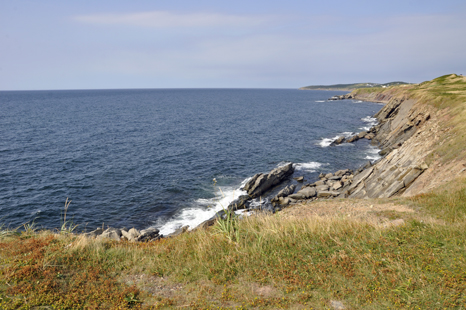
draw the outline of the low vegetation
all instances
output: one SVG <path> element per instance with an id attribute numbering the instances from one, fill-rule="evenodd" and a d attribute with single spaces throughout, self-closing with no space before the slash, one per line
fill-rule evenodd
<path id="1" fill-rule="evenodd" d="M 466 221 L 465 214 L 466 180 L 462 180 L 452 193 L 441 191 L 408 199 L 394 199 L 394 203 L 404 203 L 417 209 L 414 214 L 390 213 L 391 218 L 404 218 L 404 225 L 397 226 L 375 225 L 360 220 L 343 217 L 320 218 L 316 217 L 294 218 L 279 214 L 272 216 L 256 216 L 241 220 L 230 218 L 234 223 L 186 233 L 176 238 L 147 243 L 100 241 L 73 234 L 55 234 L 48 231 L 10 231 L 0 235 L 0 309 L 272 309 L 336 309 L 342 305 L 347 308 L 368 309 L 395 309 L 406 308 L 421 309 L 460 308 L 466 304 Z"/>

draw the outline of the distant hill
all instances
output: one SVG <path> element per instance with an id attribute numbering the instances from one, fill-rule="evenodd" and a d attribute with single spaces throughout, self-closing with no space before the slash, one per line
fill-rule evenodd
<path id="1" fill-rule="evenodd" d="M 323 85 L 315 85 L 307 86 L 299 88 L 299 89 L 304 90 L 332 90 L 351 91 L 355 89 L 362 88 L 369 88 L 380 87 L 385 88 L 390 86 L 399 85 L 407 85 L 411 83 L 409 83 L 398 81 L 394 81 L 396 82 L 391 82 L 382 84 L 376 83 L 361 83 L 345 84 Z"/>

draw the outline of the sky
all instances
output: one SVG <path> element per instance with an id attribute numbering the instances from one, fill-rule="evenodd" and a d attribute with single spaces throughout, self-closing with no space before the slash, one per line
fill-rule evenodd
<path id="1" fill-rule="evenodd" d="M 388 1 L 344 0 L 231 1 L 213 0 L 132 0 L 68 1 L 46 0 L 0 0 L 0 90 L 106 89 L 127 88 L 297 88 L 301 86 L 364 82 L 382 83 L 396 81 L 417 83 L 450 73 L 466 74 L 466 0 L 392 0 Z"/>

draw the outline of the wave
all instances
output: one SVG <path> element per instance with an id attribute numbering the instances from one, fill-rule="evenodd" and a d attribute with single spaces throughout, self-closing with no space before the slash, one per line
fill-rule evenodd
<path id="1" fill-rule="evenodd" d="M 189 229 L 193 229 L 205 221 L 213 217 L 217 212 L 227 208 L 230 203 L 242 195 L 246 195 L 247 193 L 240 189 L 251 179 L 247 177 L 241 184 L 239 188 L 229 187 L 219 187 L 214 198 L 208 199 L 197 199 L 194 203 L 193 207 L 181 210 L 179 214 L 176 215 L 171 219 L 160 227 L 152 226 L 159 229 L 161 234 L 166 235 L 171 233 L 180 228 L 188 225 Z"/>
<path id="2" fill-rule="evenodd" d="M 373 161 L 379 160 L 379 159 L 383 157 L 379 155 L 379 153 L 380 149 L 378 147 L 370 145 L 367 151 L 366 150 L 366 155 L 365 159 L 367 159 Z"/>
<path id="3" fill-rule="evenodd" d="M 298 170 L 304 170 L 310 172 L 316 172 L 316 170 L 324 165 L 328 165 L 329 164 L 324 164 L 317 162 L 311 162 L 307 163 L 296 163 L 295 165 L 295 169 Z"/>
<path id="4" fill-rule="evenodd" d="M 346 138 L 352 137 L 351 136 L 355 133 L 351 132 L 342 132 L 342 133 L 332 138 L 322 138 L 322 140 L 317 144 L 324 148 L 329 146 L 337 139 L 342 136 L 343 136 Z"/>
<path id="5" fill-rule="evenodd" d="M 321 103 L 326 102 L 326 100 L 317 100 L 314 102 Z"/>

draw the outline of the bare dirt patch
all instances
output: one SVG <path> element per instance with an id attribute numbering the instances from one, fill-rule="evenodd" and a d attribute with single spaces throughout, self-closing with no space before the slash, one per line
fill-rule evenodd
<path id="1" fill-rule="evenodd" d="M 168 298 L 175 296 L 177 292 L 183 288 L 183 284 L 178 284 L 170 283 L 167 278 L 147 275 L 145 274 L 140 274 L 138 275 L 128 275 L 124 277 L 123 281 L 128 285 L 135 285 L 139 289 L 145 292 L 154 296 Z"/>
<path id="2" fill-rule="evenodd" d="M 308 203 L 296 205 L 290 207 L 282 211 L 282 216 L 289 218 L 305 218 L 309 217 L 326 218 L 350 218 L 379 226 L 398 225 L 402 223 L 398 219 L 414 214 L 415 210 L 407 206 L 398 204 L 392 202 L 384 203 L 379 201 L 371 200 L 345 199 L 337 199 L 333 200 L 327 200 L 315 201 Z"/>

